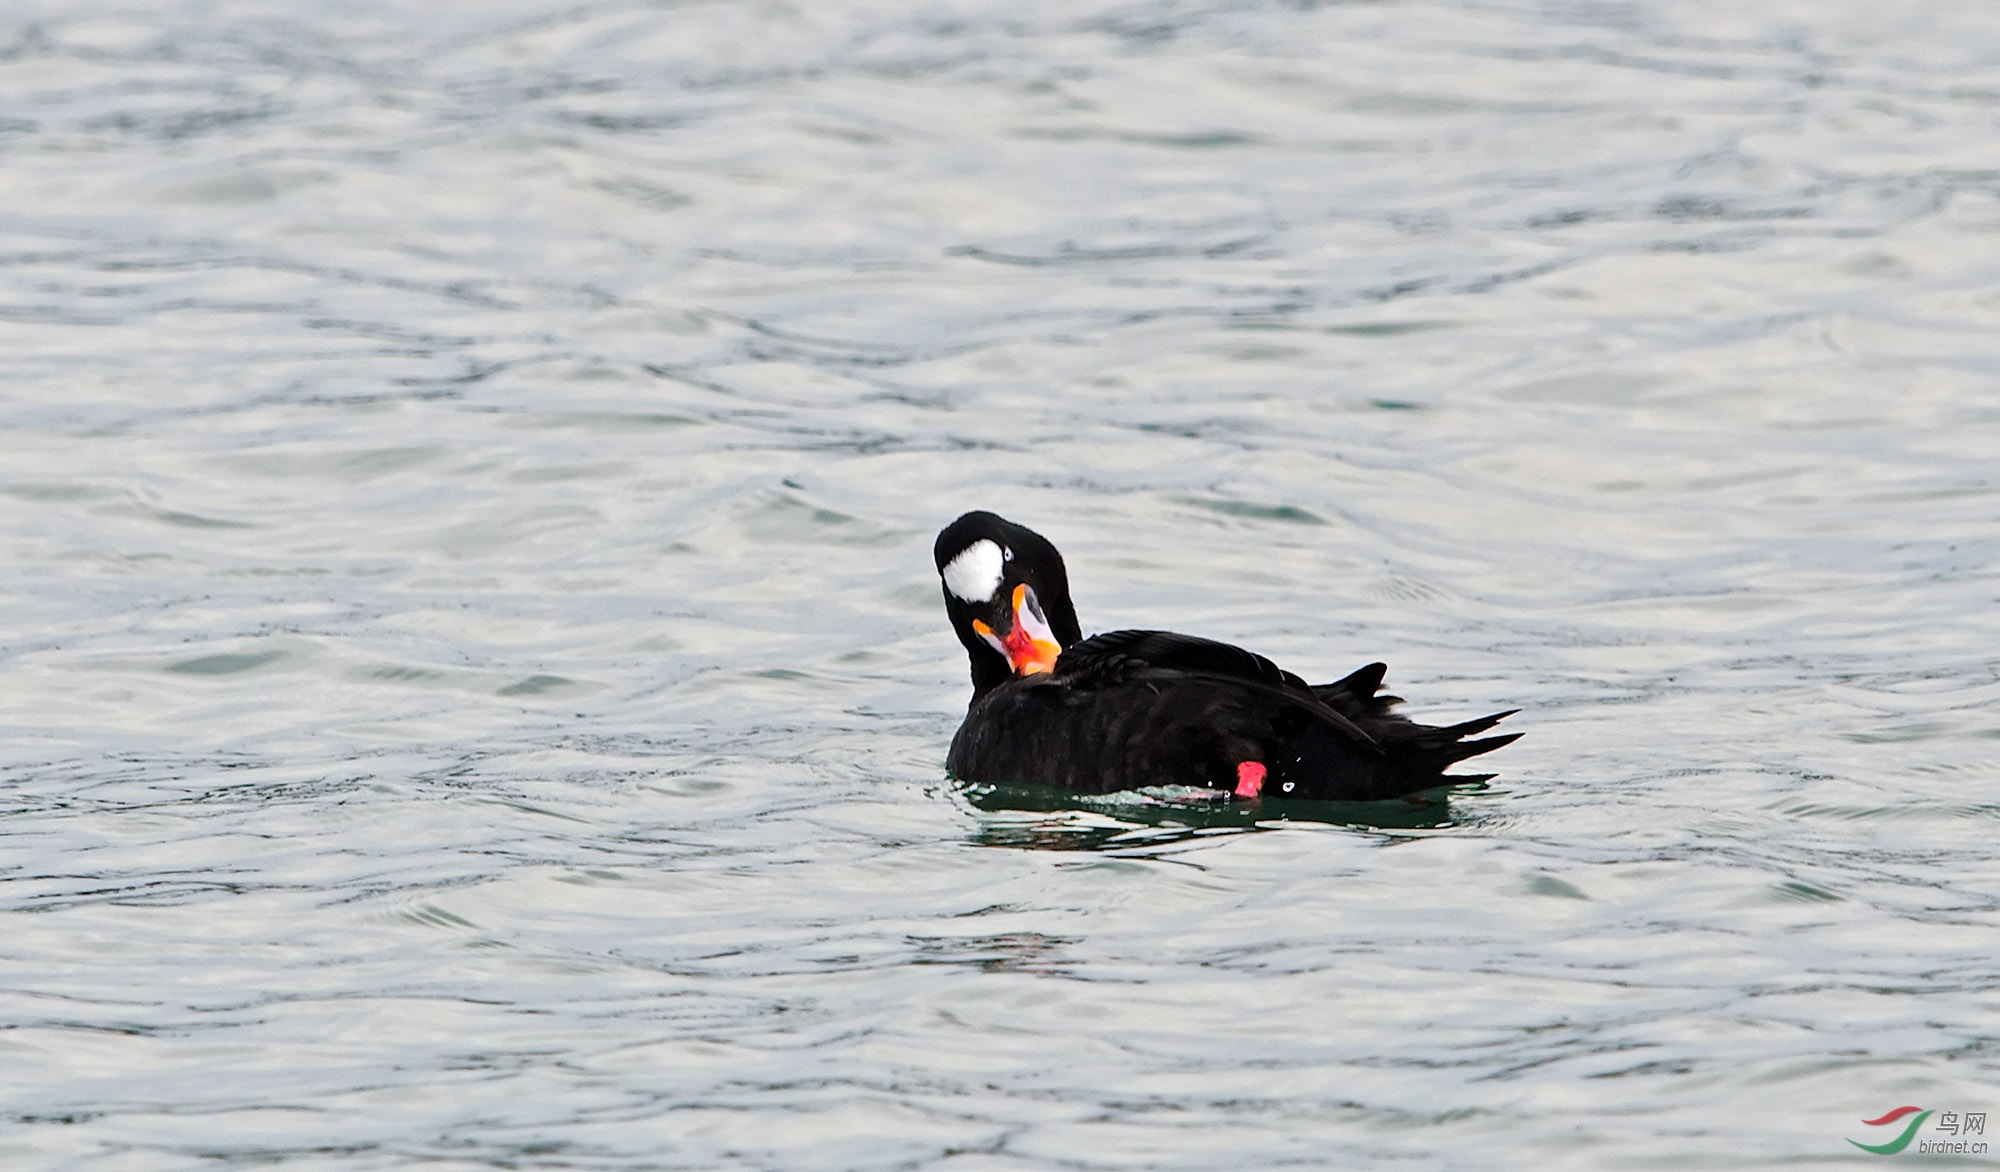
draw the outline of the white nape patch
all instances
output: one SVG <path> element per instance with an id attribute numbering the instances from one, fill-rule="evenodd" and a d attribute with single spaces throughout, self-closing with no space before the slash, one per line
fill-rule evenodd
<path id="1" fill-rule="evenodd" d="M 982 539 L 968 546 L 948 562 L 941 571 L 946 587 L 961 600 L 969 603 L 986 602 L 998 593 L 1002 578 L 1004 554 L 998 544 L 991 540 Z"/>

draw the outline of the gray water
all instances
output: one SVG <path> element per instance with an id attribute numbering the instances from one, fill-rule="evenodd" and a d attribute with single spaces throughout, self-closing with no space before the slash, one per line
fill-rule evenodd
<path id="1" fill-rule="evenodd" d="M 0 525 L 0 1165 L 10 1169 L 647 1169 L 1620 1168 L 1876 1166 L 1883 1111 L 2000 1109 L 2000 486 L 2000 7 L 1863 3 L 890 4 L 14 0 L 0 17 Z M 1419 719 L 1523 707 L 1495 783 L 1439 805 L 1233 821 L 1140 798 L 1042 810 L 954 788 L 941 763 L 969 690 L 929 558 L 935 530 L 975 506 L 1036 526 L 1066 551 L 1086 631 L 1158 625 L 1243 643 L 1319 680 L 1381 657 Z"/>

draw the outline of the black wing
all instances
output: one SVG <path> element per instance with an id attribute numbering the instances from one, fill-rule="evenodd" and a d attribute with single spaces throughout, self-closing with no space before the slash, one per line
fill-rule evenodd
<path id="1" fill-rule="evenodd" d="M 1099 634 L 1062 650 L 1050 682 L 1084 688 L 1109 686 L 1129 680 L 1139 674 L 1160 671 L 1239 682 L 1255 690 L 1290 702 L 1326 724 L 1334 726 L 1365 746 L 1377 746 L 1373 736 L 1299 677 L 1278 667 L 1271 660 L 1231 644 L 1172 632 L 1148 630 L 1127 630 Z"/>
<path id="2" fill-rule="evenodd" d="M 1141 668 L 1154 668 L 1241 679 L 1289 690 L 1311 693 L 1302 678 L 1283 670 L 1267 658 L 1227 643 L 1171 632 L 1151 630 L 1122 630 L 1095 635 L 1063 650 L 1056 667 L 1057 676 L 1075 676 L 1081 680 L 1110 674 L 1120 676 Z"/>

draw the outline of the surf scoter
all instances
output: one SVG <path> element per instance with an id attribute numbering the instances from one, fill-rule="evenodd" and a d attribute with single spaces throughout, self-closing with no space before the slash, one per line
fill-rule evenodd
<path id="1" fill-rule="evenodd" d="M 1092 794 L 1151 786 L 1209 787 L 1243 799 L 1267 797 L 1356 801 L 1392 798 L 1443 785 L 1482 781 L 1494 775 L 1444 775 L 1452 763 L 1508 745 L 1519 733 L 1472 739 L 1518 709 L 1444 727 L 1420 725 L 1391 711 L 1401 698 L 1378 694 L 1386 665 L 1372 663 L 1333 683 L 1313 686 L 1261 656 L 1228 644 L 1163 631 L 1124 630 L 1082 638 L 1061 555 L 1045 537 L 987 511 L 968 512 L 939 533 L 934 551 L 950 622 L 969 655 L 974 695 L 947 757 L 947 770 L 961 781 L 1044 786 Z"/>

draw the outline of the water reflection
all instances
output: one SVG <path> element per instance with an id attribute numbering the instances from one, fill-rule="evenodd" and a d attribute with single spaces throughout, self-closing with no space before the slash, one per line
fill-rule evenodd
<path id="1" fill-rule="evenodd" d="M 962 965 L 988 972 L 1021 972 L 1042 975 L 1057 975 L 1068 971 L 1067 947 L 1076 943 L 1076 938 L 1033 932 L 1009 932 L 987 935 L 958 937 L 936 936 L 911 936 L 910 941 L 916 952 L 910 963 L 920 965 Z"/>
<path id="2" fill-rule="evenodd" d="M 1170 787 L 1105 795 L 1083 795 L 1042 787 L 961 783 L 956 791 L 981 815 L 972 836 L 979 845 L 1047 850 L 1086 851 L 1149 847 L 1207 836 L 1248 833 L 1289 822 L 1311 822 L 1369 830 L 1435 829 L 1455 824 L 1448 788 L 1387 801 L 1344 802 L 1267 799 L 1254 803 L 1238 803 L 1217 792 Z M 1458 787 L 1461 793 L 1480 787 Z"/>

